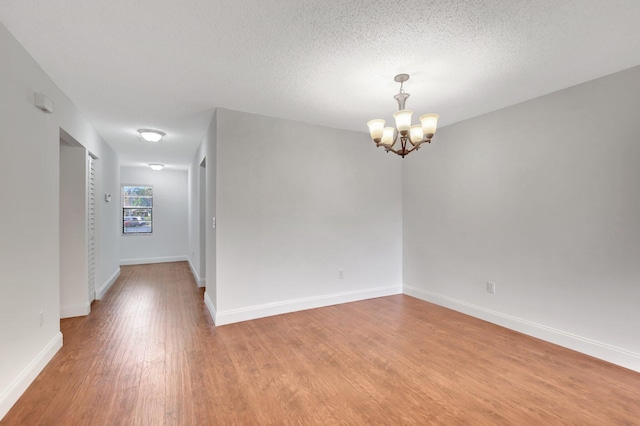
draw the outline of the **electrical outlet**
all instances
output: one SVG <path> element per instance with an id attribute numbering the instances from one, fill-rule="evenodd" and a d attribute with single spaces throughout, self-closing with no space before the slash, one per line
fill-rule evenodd
<path id="1" fill-rule="evenodd" d="M 495 282 L 487 282 L 486 285 L 486 289 L 488 293 L 495 294 L 496 290 L 496 286 Z"/>
<path id="2" fill-rule="evenodd" d="M 338 272 L 338 278 L 340 279 L 344 279 L 344 272 L 341 268 Z"/>

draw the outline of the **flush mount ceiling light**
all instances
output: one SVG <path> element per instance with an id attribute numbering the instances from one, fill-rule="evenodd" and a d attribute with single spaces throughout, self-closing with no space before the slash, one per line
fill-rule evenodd
<path id="1" fill-rule="evenodd" d="M 159 171 L 163 169 L 164 165 L 165 164 L 153 163 L 149 163 L 148 165 L 151 169 L 155 171 Z"/>
<path id="2" fill-rule="evenodd" d="M 399 110 L 393 114 L 396 124 L 396 128 L 390 127 L 384 127 L 385 120 L 381 119 L 376 119 L 372 120 L 367 123 L 371 137 L 378 147 L 383 146 L 387 152 L 392 152 L 403 157 L 413 151 L 419 149 L 422 143 L 430 143 L 432 138 L 436 132 L 439 115 L 431 113 L 420 116 L 420 125 L 411 125 L 411 118 L 414 111 L 405 109 L 405 103 L 411 94 L 404 92 L 403 83 L 409 79 L 409 74 L 399 74 L 393 79 L 401 84 L 399 93 L 394 96 L 398 103 Z M 397 140 L 400 139 L 400 144 L 396 145 Z"/>
<path id="3" fill-rule="evenodd" d="M 165 133 L 157 130 L 147 129 L 139 129 L 138 131 L 141 137 L 145 140 L 149 142 L 159 142 L 165 135 Z"/>

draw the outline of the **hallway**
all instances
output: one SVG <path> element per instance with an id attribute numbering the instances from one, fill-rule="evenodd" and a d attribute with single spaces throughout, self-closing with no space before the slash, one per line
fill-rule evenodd
<path id="1" fill-rule="evenodd" d="M 214 328 L 186 262 L 121 267 L 121 276 L 104 299 L 93 304 L 91 316 L 61 320 L 65 345 L 3 420 L 0 425 L 111 425 L 332 424 L 637 424 L 640 414 L 640 374 L 402 295 L 300 312 Z"/>

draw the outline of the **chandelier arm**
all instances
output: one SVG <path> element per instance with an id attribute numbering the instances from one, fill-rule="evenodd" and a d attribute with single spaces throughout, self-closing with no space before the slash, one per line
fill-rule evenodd
<path id="1" fill-rule="evenodd" d="M 378 144 L 378 147 L 384 147 L 387 152 L 391 152 L 398 155 L 401 155 L 400 151 L 393 148 L 391 147 L 393 146 L 388 146 L 380 144 Z"/>
<path id="2" fill-rule="evenodd" d="M 405 155 L 407 155 L 413 151 L 419 149 L 420 145 L 420 143 L 419 143 L 416 145 L 411 144 L 414 146 L 408 149 L 403 150 L 403 156 L 402 154 L 403 159 Z"/>
<path id="3" fill-rule="evenodd" d="M 383 147 L 386 152 L 391 152 L 404 158 L 405 156 L 414 151 L 419 149 L 423 143 L 431 143 L 431 139 L 425 139 L 415 144 L 411 141 L 409 137 L 405 138 L 413 145 L 408 149 L 406 143 L 398 149 L 394 149 L 393 146 L 397 140 L 397 133 L 393 143 L 393 144 L 389 146 L 378 143 L 376 143 L 376 147 Z M 401 135 L 401 140 L 404 139 Z"/>
<path id="4" fill-rule="evenodd" d="M 389 151 L 394 153 L 395 154 L 400 155 L 399 151 L 395 149 L 394 149 L 391 147 L 385 147 L 388 153 Z"/>
<path id="5" fill-rule="evenodd" d="M 414 147 L 407 151 L 407 154 L 415 150 L 419 149 L 423 142 L 424 143 L 429 143 L 432 141 L 429 139 L 427 139 L 420 142 L 415 145 L 414 146 Z"/>
<path id="6" fill-rule="evenodd" d="M 403 153 L 398 153 L 399 156 L 400 154 L 403 158 L 410 153 L 419 148 L 419 145 L 408 150 L 401 152 Z"/>
<path id="7" fill-rule="evenodd" d="M 431 143 L 431 139 L 422 138 L 424 139 L 420 141 L 415 144 L 411 143 L 416 147 L 417 147 L 423 144 L 424 143 Z"/>

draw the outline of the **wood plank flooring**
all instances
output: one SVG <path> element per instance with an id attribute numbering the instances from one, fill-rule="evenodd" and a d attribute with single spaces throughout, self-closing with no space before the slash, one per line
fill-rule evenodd
<path id="1" fill-rule="evenodd" d="M 65 345 L 0 423 L 4 425 L 212 425 L 388 424 L 499 425 L 640 425 L 640 378 L 639 374 L 407 296 L 394 296 L 289 314 L 214 328 L 186 262 L 123 267 L 121 276 L 103 300 L 94 303 L 91 316 L 61 320 Z"/>

